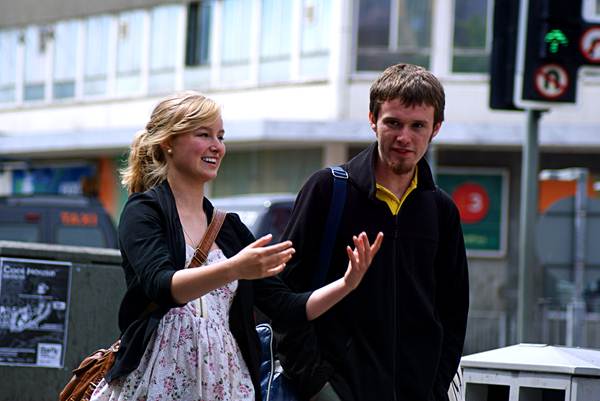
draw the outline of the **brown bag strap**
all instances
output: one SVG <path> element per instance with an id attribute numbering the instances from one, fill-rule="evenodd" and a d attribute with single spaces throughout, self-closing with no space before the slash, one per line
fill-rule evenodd
<path id="1" fill-rule="evenodd" d="M 226 216 L 226 212 L 215 208 L 213 212 L 213 217 L 201 242 L 197 248 L 191 262 L 189 267 L 194 267 L 201 266 L 206 261 L 209 252 L 220 230 Z"/>

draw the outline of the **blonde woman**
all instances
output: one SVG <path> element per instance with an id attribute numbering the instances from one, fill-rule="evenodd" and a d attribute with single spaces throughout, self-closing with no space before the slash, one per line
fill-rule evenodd
<path id="1" fill-rule="evenodd" d="M 294 249 L 289 241 L 269 246 L 270 234 L 256 240 L 235 214 L 228 214 L 204 265 L 186 270 L 212 216 L 214 208 L 204 194 L 204 185 L 215 178 L 225 155 L 224 130 L 219 106 L 212 100 L 194 92 L 184 92 L 164 99 L 156 106 L 145 129 L 136 136 L 131 147 L 128 166 L 122 173 L 123 182 L 131 194 L 123 210 L 119 226 L 119 238 L 127 289 L 119 311 L 121 345 L 115 364 L 93 393 L 92 400 L 237 400 L 260 400 L 259 369 L 259 347 L 253 316 L 254 304 L 279 324 L 300 325 L 321 315 L 358 285 L 381 244 L 381 233 L 371 245 L 365 233 L 356 236 L 353 249 L 347 246 L 348 269 L 342 278 L 311 293 L 293 294 L 276 276 L 293 256 Z M 160 306 L 148 316 L 140 318 L 150 302 Z"/>

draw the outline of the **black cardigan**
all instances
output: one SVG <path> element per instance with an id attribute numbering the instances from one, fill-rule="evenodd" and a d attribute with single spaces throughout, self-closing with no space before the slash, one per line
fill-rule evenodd
<path id="1" fill-rule="evenodd" d="M 138 365 L 161 319 L 171 308 L 182 306 L 172 298 L 170 286 L 173 274 L 185 265 L 185 240 L 171 189 L 165 179 L 163 183 L 145 192 L 132 194 L 125 205 L 119 224 L 119 241 L 127 288 L 119 310 L 119 325 L 121 332 L 121 345 L 114 365 L 105 377 L 108 382 L 132 372 Z M 255 389 L 256 399 L 260 401 L 259 358 L 259 344 L 254 322 L 253 309 L 254 304 L 274 321 L 284 325 L 295 326 L 306 322 L 305 304 L 311 292 L 297 294 L 291 292 L 280 279 L 274 277 L 260 280 L 239 280 L 238 289 L 231 306 L 229 319 L 230 329 L 236 340 L 249 370 Z M 255 239 L 236 214 L 228 213 L 216 240 L 218 246 L 229 259 Z M 213 205 L 204 197 L 203 206 L 209 220 L 213 217 Z M 148 316 L 139 319 L 150 302 L 158 304 L 158 308 Z"/>

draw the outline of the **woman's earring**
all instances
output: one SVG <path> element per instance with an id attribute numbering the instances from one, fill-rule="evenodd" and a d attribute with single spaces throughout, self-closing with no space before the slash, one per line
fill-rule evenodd
<path id="1" fill-rule="evenodd" d="M 167 151 L 168 154 L 172 154 L 172 149 L 170 148 L 168 148 Z"/>

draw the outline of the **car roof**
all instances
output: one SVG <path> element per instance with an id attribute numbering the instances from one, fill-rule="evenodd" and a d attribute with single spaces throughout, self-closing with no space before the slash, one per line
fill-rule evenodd
<path id="1" fill-rule="evenodd" d="M 0 196 L 0 204 L 11 206 L 50 206 L 83 207 L 98 206 L 100 205 L 99 201 L 93 198 L 77 195 L 53 195 L 49 194 L 47 195 L 24 195 Z"/>
<path id="2" fill-rule="evenodd" d="M 221 207 L 237 208 L 235 207 L 269 207 L 274 204 L 293 202 L 295 201 L 296 195 L 292 193 L 263 193 L 259 194 L 247 194 L 230 196 L 226 197 L 214 198 L 210 201 L 216 206 Z"/>

